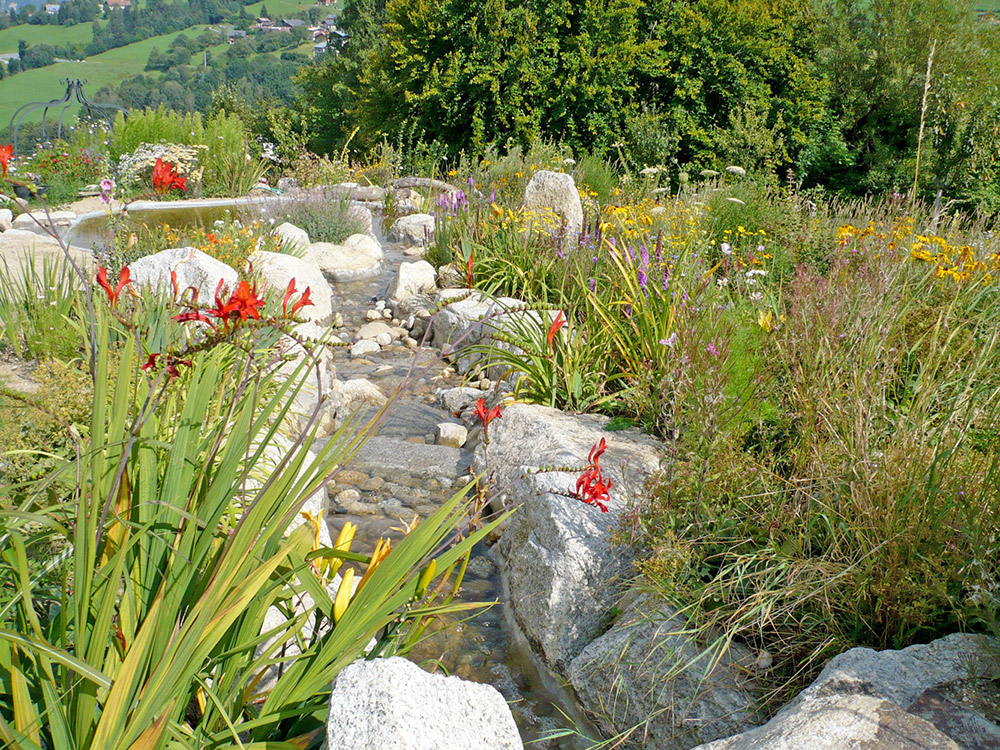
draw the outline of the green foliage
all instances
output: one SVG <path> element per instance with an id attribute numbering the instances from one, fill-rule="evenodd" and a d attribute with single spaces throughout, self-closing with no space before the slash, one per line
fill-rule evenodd
<path id="1" fill-rule="evenodd" d="M 340 200 L 300 198 L 295 200 L 278 203 L 268 208 L 268 213 L 278 225 L 287 221 L 307 232 L 311 241 L 318 242 L 341 243 L 351 235 L 365 232 L 365 227 L 357 214 L 352 212 L 348 200 Z"/>
<path id="2" fill-rule="evenodd" d="M 289 440 L 278 432 L 313 363 L 306 360 L 291 379 L 279 384 L 273 368 L 262 366 L 264 338 L 195 353 L 177 380 L 147 376 L 138 369 L 147 357 L 130 335 L 119 340 L 120 369 L 111 368 L 112 328 L 119 324 L 101 307 L 94 325 L 94 381 L 87 429 L 70 433 L 75 453 L 39 482 L 3 492 L 15 510 L 4 514 L 2 532 L 8 542 L 0 563 L 0 659 L 7 677 L 0 685 L 0 735 L 10 748 L 180 748 L 274 746 L 290 742 L 310 744 L 321 734 L 332 678 L 376 641 L 372 656 L 405 652 L 433 615 L 469 607 L 450 603 L 448 581 L 462 576 L 469 549 L 493 527 L 487 526 L 452 545 L 454 528 L 469 514 L 461 492 L 414 529 L 381 560 L 349 551 L 349 539 L 334 550 L 317 545 L 315 517 L 285 534 L 303 505 L 358 448 L 374 426 L 350 422 L 320 448 L 314 428 Z M 342 594 L 336 573 L 359 563 L 369 569 L 352 598 Z M 275 609 L 286 616 L 265 630 L 265 617 Z M 277 646 L 292 641 L 302 655 L 291 656 Z"/>
<path id="3" fill-rule="evenodd" d="M 192 146 L 205 146 L 199 161 L 204 170 L 202 177 L 202 190 L 209 195 L 224 195 L 243 194 L 262 174 L 263 166 L 257 158 L 251 156 L 242 121 L 236 116 L 221 112 L 205 121 L 199 113 L 179 114 L 161 106 L 157 109 L 131 113 L 127 121 L 118 115 L 109 148 L 110 158 L 116 162 L 121 156 L 131 154 L 143 144 L 171 143 Z"/>
<path id="4" fill-rule="evenodd" d="M 0 273 L 0 339 L 2 346 L 18 357 L 37 359 L 53 357 L 69 360 L 80 355 L 81 349 L 78 334 L 68 322 L 79 320 L 77 285 L 73 271 L 66 261 L 43 257 L 40 262 L 32 255 L 26 255 L 10 265 L 5 260 Z"/>

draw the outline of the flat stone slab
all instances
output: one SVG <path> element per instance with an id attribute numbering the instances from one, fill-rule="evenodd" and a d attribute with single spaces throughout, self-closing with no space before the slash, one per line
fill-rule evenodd
<path id="1" fill-rule="evenodd" d="M 405 442 L 398 439 L 378 436 L 370 439 L 361 449 L 355 458 L 348 464 L 347 468 L 368 473 L 390 481 L 401 481 L 413 476 L 432 478 L 440 476 L 453 477 L 466 473 L 468 462 L 467 454 L 464 468 L 462 464 L 463 453 L 458 449 L 446 446 Z"/>

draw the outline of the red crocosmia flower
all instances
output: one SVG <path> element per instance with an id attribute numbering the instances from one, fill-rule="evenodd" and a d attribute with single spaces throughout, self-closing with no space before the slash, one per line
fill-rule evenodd
<path id="1" fill-rule="evenodd" d="M 207 241 L 213 244 L 218 244 L 219 240 L 217 236 L 213 233 L 208 233 L 206 236 Z"/>
<path id="2" fill-rule="evenodd" d="M 290 311 L 288 309 L 288 304 L 292 297 L 297 291 L 295 287 L 295 280 L 293 277 L 289 283 L 284 296 L 282 305 L 284 318 L 294 317 L 298 310 L 306 306 L 309 306 L 314 304 L 310 298 L 310 287 L 307 287 L 298 300 L 293 305 Z"/>
<path id="3" fill-rule="evenodd" d="M 306 306 L 315 305 L 310 298 L 310 287 L 307 287 L 300 298 L 292 307 L 291 314 L 293 318 L 297 311 Z"/>
<path id="4" fill-rule="evenodd" d="M 170 274 L 172 291 L 172 297 L 175 302 L 178 295 L 178 281 L 176 271 L 171 270 Z"/>
<path id="5" fill-rule="evenodd" d="M 609 493 L 613 483 L 603 475 L 599 462 L 600 458 L 607 448 L 606 441 L 603 437 L 600 442 L 594 445 L 588 456 L 588 465 L 577 480 L 574 491 L 569 495 L 587 504 L 595 505 L 603 512 L 608 512 Z"/>
<path id="6" fill-rule="evenodd" d="M 485 404 L 485 400 L 481 397 L 477 403 L 474 411 L 475 415 L 482 421 L 484 435 L 486 434 L 489 423 L 498 418 L 502 418 L 501 407 L 500 403 L 496 405 L 491 409 L 487 410 Z"/>
<path id="7" fill-rule="evenodd" d="M 180 373 L 178 365 L 192 366 L 191 360 L 187 359 L 179 359 L 171 355 L 164 355 L 161 353 L 151 353 L 146 363 L 140 369 L 147 371 L 155 368 L 157 359 L 162 357 L 168 377 L 172 379 L 178 377 Z"/>
<path id="8" fill-rule="evenodd" d="M 13 153 L 13 148 L 11 144 L 0 146 L 0 169 L 2 169 L 2 174 L 5 179 L 7 175 L 8 165 Z"/>
<path id="9" fill-rule="evenodd" d="M 562 311 L 560 311 L 548 330 L 547 339 L 548 345 L 551 351 L 553 348 L 553 341 L 556 334 L 566 323 Z"/>
<path id="10" fill-rule="evenodd" d="M 203 313 L 196 311 L 192 311 L 173 316 L 173 320 L 180 322 L 188 322 L 195 321 L 205 323 L 215 331 L 218 330 L 209 317 Z"/>
<path id="11" fill-rule="evenodd" d="M 162 158 L 158 158 L 152 172 L 152 180 L 154 188 L 159 194 L 164 194 L 173 189 L 177 189 L 182 191 L 186 191 L 186 178 L 179 176 L 175 166 L 169 162 L 164 162 Z"/>
<path id="12" fill-rule="evenodd" d="M 473 278 L 473 271 L 474 259 L 471 254 L 467 260 L 467 277 L 468 289 L 471 293 L 472 288 Z"/>
<path id="13" fill-rule="evenodd" d="M 230 317 L 235 313 L 245 322 L 250 316 L 256 319 L 260 318 L 258 310 L 264 306 L 265 301 L 257 295 L 256 284 L 252 288 L 246 280 L 242 280 L 223 309 L 224 319 Z"/>
<path id="14" fill-rule="evenodd" d="M 110 306 L 114 308 L 124 287 L 130 283 L 130 270 L 127 266 L 122 269 L 117 287 L 112 288 L 107 277 L 107 269 L 103 267 L 99 267 L 96 277 L 96 281 L 105 291 L 108 297 Z"/>

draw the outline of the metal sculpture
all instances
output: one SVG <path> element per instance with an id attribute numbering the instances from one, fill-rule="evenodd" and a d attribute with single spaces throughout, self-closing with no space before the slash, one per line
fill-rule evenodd
<path id="1" fill-rule="evenodd" d="M 43 109 L 42 128 L 42 136 L 43 142 L 47 137 L 47 119 L 50 108 L 62 106 L 58 121 L 57 139 L 62 137 L 63 122 L 66 111 L 76 103 L 81 104 L 85 111 L 96 114 L 104 118 L 110 128 L 113 127 L 112 111 L 120 111 L 127 119 L 128 113 L 126 109 L 110 104 L 103 104 L 94 102 L 84 93 L 83 86 L 87 80 L 77 79 L 65 79 L 61 82 L 67 86 L 66 91 L 62 98 L 56 99 L 46 102 L 33 102 L 23 105 L 14 113 L 9 126 L 9 135 L 15 154 L 18 153 L 18 133 L 21 125 L 28 114 L 39 109 Z"/>

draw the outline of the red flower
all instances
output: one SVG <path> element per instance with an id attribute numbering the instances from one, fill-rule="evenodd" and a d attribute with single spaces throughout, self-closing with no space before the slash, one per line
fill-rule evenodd
<path id="1" fill-rule="evenodd" d="M 174 321 L 185 322 L 195 321 L 205 323 L 215 331 L 217 331 L 216 326 L 212 323 L 211 319 L 201 312 L 195 311 L 191 311 L 173 316 Z"/>
<path id="2" fill-rule="evenodd" d="M 553 341 L 556 334 L 566 323 L 562 311 L 559 312 L 548 331 L 547 340 L 550 350 L 553 350 Z"/>
<path id="3" fill-rule="evenodd" d="M 116 287 L 112 289 L 107 277 L 107 269 L 103 267 L 99 267 L 96 277 L 96 281 L 105 291 L 109 300 L 110 306 L 114 309 L 122 290 L 126 285 L 130 283 L 130 270 L 127 266 L 122 269 L 119 281 Z"/>
<path id="4" fill-rule="evenodd" d="M 588 456 L 588 465 L 576 482 L 575 489 L 569 495 L 585 503 L 597 506 L 603 512 L 608 512 L 609 492 L 612 487 L 612 482 L 604 477 L 599 462 L 601 456 L 607 450 L 606 441 L 603 437 L 600 442 L 594 445 Z"/>
<path id="5" fill-rule="evenodd" d="M 172 297 L 175 302 L 178 295 L 178 283 L 176 271 L 172 270 L 170 273 L 172 292 Z"/>
<path id="6" fill-rule="evenodd" d="M 490 422 L 498 418 L 502 418 L 501 405 L 498 404 L 488 411 L 485 406 L 485 400 L 481 397 L 477 403 L 474 412 L 477 417 L 482 421 L 484 437 L 487 433 L 487 429 Z"/>
<path id="7" fill-rule="evenodd" d="M 258 309 L 264 307 L 265 300 L 257 295 L 256 284 L 252 289 L 247 281 L 243 279 L 238 286 L 236 291 L 231 295 L 229 300 L 222 310 L 224 320 L 232 317 L 235 312 L 243 322 L 249 318 L 260 319 Z"/>
<path id="8" fill-rule="evenodd" d="M 8 164 L 13 154 L 13 149 L 12 145 L 8 144 L 6 145 L 0 146 L 0 168 L 2 168 L 2 174 L 5 179 L 7 175 Z"/>
<path id="9" fill-rule="evenodd" d="M 186 178 L 179 176 L 175 166 L 169 162 L 164 162 L 162 158 L 158 158 L 152 172 L 152 180 L 154 188 L 159 194 L 164 194 L 173 189 L 186 190 Z"/>
<path id="10" fill-rule="evenodd" d="M 299 299 L 294 304 L 289 312 L 287 306 L 292 296 L 296 293 L 295 280 L 293 277 L 289 283 L 284 297 L 282 305 L 284 317 L 294 317 L 297 311 L 303 307 L 315 304 L 310 300 L 310 287 L 307 287 Z"/>
<path id="11" fill-rule="evenodd" d="M 467 260 L 467 277 L 468 289 L 471 293 L 472 288 L 473 278 L 473 271 L 474 259 L 471 254 Z"/>
<path id="12" fill-rule="evenodd" d="M 147 361 L 140 369 L 146 371 L 154 369 L 158 358 L 162 357 L 165 365 L 166 372 L 171 379 L 179 377 L 180 373 L 177 366 L 179 365 L 192 366 L 191 360 L 187 359 L 179 359 L 169 354 L 165 355 L 161 353 L 151 353 Z"/>

